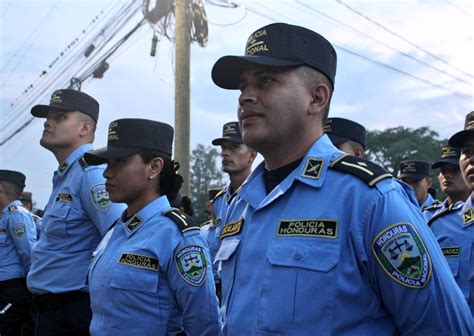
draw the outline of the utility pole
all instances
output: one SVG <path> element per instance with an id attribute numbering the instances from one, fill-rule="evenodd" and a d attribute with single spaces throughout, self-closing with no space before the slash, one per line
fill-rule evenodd
<path id="1" fill-rule="evenodd" d="M 174 157 L 179 163 L 181 167 L 179 171 L 184 180 L 182 188 L 181 188 L 183 195 L 190 196 L 190 100 L 190 38 L 189 23 L 190 19 L 188 11 L 190 7 L 189 6 L 191 0 L 176 0 L 175 13 L 175 60 L 176 64 L 175 73 L 175 148 Z"/>

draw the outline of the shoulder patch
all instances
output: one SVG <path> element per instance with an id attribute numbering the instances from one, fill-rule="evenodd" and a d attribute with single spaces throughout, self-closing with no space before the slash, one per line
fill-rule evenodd
<path id="1" fill-rule="evenodd" d="M 26 225 L 22 223 L 18 223 L 14 225 L 13 230 L 14 235 L 19 239 L 22 239 L 25 235 L 26 231 L 25 226 Z"/>
<path id="2" fill-rule="evenodd" d="M 196 245 L 188 245 L 180 250 L 175 256 L 175 261 L 178 272 L 185 281 L 191 285 L 198 287 L 204 284 L 206 279 L 207 271 L 207 262 L 203 247 Z"/>
<path id="3" fill-rule="evenodd" d="M 375 237 L 372 242 L 372 250 L 379 264 L 388 276 L 401 285 L 412 288 L 424 288 L 428 283 L 431 277 L 432 267 L 430 256 L 421 238 L 413 225 L 409 223 L 397 223 L 386 228 Z"/>
<path id="4" fill-rule="evenodd" d="M 84 157 L 82 157 L 79 159 L 79 163 L 83 169 L 86 169 L 89 165 L 86 161 Z"/>
<path id="5" fill-rule="evenodd" d="M 14 205 L 12 205 L 8 207 L 8 209 L 10 212 L 14 212 L 18 211 L 18 207 Z"/>
<path id="6" fill-rule="evenodd" d="M 97 210 L 101 212 L 106 212 L 112 203 L 109 197 L 109 195 L 105 188 L 105 184 L 98 184 L 94 186 L 93 186 L 90 191 L 92 203 Z"/>
<path id="7" fill-rule="evenodd" d="M 354 175 L 362 180 L 372 187 L 379 181 L 386 178 L 393 178 L 393 176 L 380 166 L 368 160 L 350 155 L 344 155 L 333 162 L 329 167 L 338 171 L 345 172 Z"/>
<path id="8" fill-rule="evenodd" d="M 199 230 L 199 226 L 194 220 L 194 219 L 186 214 L 175 208 L 172 208 L 172 209 L 164 213 L 164 215 L 173 220 L 178 227 L 183 233 L 192 230 Z"/>

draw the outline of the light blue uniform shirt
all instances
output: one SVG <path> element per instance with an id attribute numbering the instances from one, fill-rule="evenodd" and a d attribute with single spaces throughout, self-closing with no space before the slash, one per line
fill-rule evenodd
<path id="1" fill-rule="evenodd" d="M 30 258 L 31 248 L 36 240 L 36 228 L 34 220 L 28 210 L 22 207 L 21 201 L 15 200 L 3 208 L 0 220 L 0 281 L 3 281 L 16 278 L 25 278 L 30 266 Z"/>
<path id="2" fill-rule="evenodd" d="M 425 219 L 428 222 L 433 216 L 442 211 L 444 211 L 449 207 L 448 203 L 448 199 L 446 199 L 442 202 L 435 202 L 431 205 L 423 208 L 422 212 Z"/>
<path id="3" fill-rule="evenodd" d="M 426 208 L 431 206 L 437 203 L 439 203 L 439 201 L 431 196 L 432 195 L 428 193 L 428 195 L 426 199 L 420 206 L 420 207 L 422 211 Z"/>
<path id="4" fill-rule="evenodd" d="M 471 313 L 474 317 L 474 218 L 473 213 L 472 194 L 464 203 L 460 201 L 454 204 L 450 207 L 434 216 L 428 223 L 434 234 L 436 236 L 456 281 L 471 309 Z"/>
<path id="5" fill-rule="evenodd" d="M 175 335 L 182 325 L 187 335 L 219 335 L 219 318 L 218 305 L 209 257 L 208 245 L 198 229 L 182 232 L 175 222 L 163 214 L 171 208 L 165 195 L 150 203 L 131 218 L 125 221 L 122 216 L 100 244 L 89 271 L 89 281 L 93 316 L 90 328 L 91 335 Z"/>
<path id="6" fill-rule="evenodd" d="M 96 166 L 86 166 L 82 160 L 83 153 L 92 149 L 92 144 L 86 144 L 76 149 L 65 161 L 54 174 L 53 181 L 53 190 L 43 216 L 40 236 L 37 243 L 33 246 L 31 260 L 31 269 L 27 279 L 28 287 L 33 294 L 60 293 L 78 290 L 87 291 L 86 278 L 88 268 L 91 261 L 92 252 L 97 246 L 101 239 L 124 208 L 124 204 L 115 204 L 110 202 L 108 194 L 105 190 L 103 172 L 106 165 Z"/>
<path id="7" fill-rule="evenodd" d="M 324 134 L 310 149 L 298 167 L 267 195 L 265 190 L 264 163 L 260 164 L 243 185 L 230 207 L 221 233 L 222 241 L 215 260 L 219 263 L 223 294 L 222 311 L 224 319 L 223 335 L 393 335 L 396 327 L 405 335 L 468 335 L 473 332 L 470 312 L 433 235 L 426 224 L 414 199 L 397 180 L 390 178 L 382 179 L 377 182 L 369 164 L 357 158 L 337 164 L 338 169 L 329 166 L 343 155 L 332 144 Z M 341 171 L 345 167 L 371 178 L 372 187 L 355 175 Z"/>

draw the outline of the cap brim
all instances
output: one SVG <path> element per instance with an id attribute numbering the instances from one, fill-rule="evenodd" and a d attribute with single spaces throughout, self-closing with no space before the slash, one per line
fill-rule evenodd
<path id="1" fill-rule="evenodd" d="M 72 108 L 68 108 L 63 106 L 51 105 L 36 105 L 31 109 L 31 113 L 34 117 L 45 118 L 47 117 L 47 113 L 51 110 L 71 111 L 75 110 Z"/>
<path id="2" fill-rule="evenodd" d="M 336 146 L 340 145 L 350 140 L 351 139 L 343 137 L 336 135 L 327 133 L 328 136 L 332 143 Z"/>
<path id="3" fill-rule="evenodd" d="M 416 180 L 420 180 L 429 176 L 422 174 L 418 174 L 414 173 L 416 174 L 402 174 L 398 176 L 399 179 L 408 178 Z"/>
<path id="4" fill-rule="evenodd" d="M 211 75 L 215 84 L 220 87 L 226 89 L 238 89 L 241 75 L 249 65 L 254 64 L 277 67 L 290 67 L 304 64 L 302 62 L 268 56 L 225 56 L 216 61 L 212 69 Z"/>
<path id="5" fill-rule="evenodd" d="M 212 143 L 212 145 L 218 146 L 222 144 L 223 142 L 228 141 L 241 144 L 242 143 L 243 143 L 242 139 L 238 138 L 230 137 L 221 137 L 223 138 L 218 138 L 213 140 Z"/>
<path id="6" fill-rule="evenodd" d="M 84 154 L 84 158 L 86 162 L 90 165 L 100 165 L 106 163 L 108 159 L 112 159 L 124 157 L 137 153 L 142 150 L 141 148 L 117 147 L 110 146 L 108 147 L 104 147 Z"/>
<path id="7" fill-rule="evenodd" d="M 434 169 L 438 168 L 443 164 L 448 164 L 453 165 L 459 167 L 459 160 L 452 158 L 448 159 L 442 159 L 432 164 L 431 168 Z"/>
<path id="8" fill-rule="evenodd" d="M 454 147 L 462 147 L 465 142 L 469 139 L 470 139 L 474 138 L 474 129 L 468 129 L 470 130 L 465 130 L 458 132 L 452 136 L 449 140 L 449 146 Z"/>

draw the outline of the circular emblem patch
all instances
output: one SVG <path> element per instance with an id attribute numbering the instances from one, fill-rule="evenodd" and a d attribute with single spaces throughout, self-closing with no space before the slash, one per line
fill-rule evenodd
<path id="1" fill-rule="evenodd" d="M 185 247 L 178 252 L 175 257 L 175 261 L 177 266 L 178 271 L 181 276 L 185 281 L 194 286 L 201 286 L 205 282 L 207 271 L 207 262 L 203 250 L 201 246 L 194 245 L 190 245 Z"/>
<path id="2" fill-rule="evenodd" d="M 375 237 L 372 244 L 372 249 L 377 260 L 387 274 L 397 282 L 405 286 L 413 288 L 423 288 L 429 281 L 431 276 L 432 268 L 430 257 L 419 235 L 414 227 L 408 223 L 398 223 L 387 228 Z"/>

